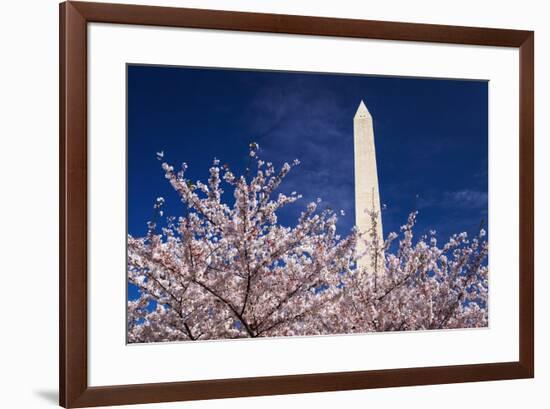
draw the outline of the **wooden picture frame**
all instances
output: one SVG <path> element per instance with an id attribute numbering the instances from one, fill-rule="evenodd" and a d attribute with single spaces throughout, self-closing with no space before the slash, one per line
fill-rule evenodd
<path id="1" fill-rule="evenodd" d="M 285 394 L 495 380 L 530 378 L 534 376 L 534 72 L 534 32 L 526 31 L 312 17 L 112 4 L 73 2 L 60 4 L 60 279 L 59 283 L 60 297 L 59 358 L 60 404 L 65 407 L 80 407 Z M 520 193 L 519 346 L 519 361 L 512 362 L 297 375 L 95 387 L 88 386 L 87 271 L 87 238 L 88 230 L 87 207 L 87 25 L 92 22 L 178 27 L 308 35 L 509 47 L 519 48 L 519 135 Z"/>

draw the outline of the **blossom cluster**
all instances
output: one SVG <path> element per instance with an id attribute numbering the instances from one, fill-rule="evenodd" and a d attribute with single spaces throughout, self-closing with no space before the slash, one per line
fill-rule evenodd
<path id="1" fill-rule="evenodd" d="M 185 215 L 179 218 L 169 217 L 160 229 L 155 222 L 148 222 L 148 233 L 143 237 L 128 236 L 128 280 L 139 288 L 139 298 L 128 301 L 128 340 L 133 343 L 284 336 L 481 327 L 488 325 L 488 270 L 486 263 L 488 246 L 484 231 L 471 239 L 464 233 L 452 236 L 448 242 L 439 246 L 434 232 L 415 240 L 413 233 L 417 215 L 413 212 L 399 234 L 391 233 L 385 241 L 353 230 L 343 238 L 336 233 L 337 213 L 331 210 L 320 210 L 316 202 L 308 203 L 293 227 L 282 226 L 276 217 L 281 208 L 297 201 L 301 196 L 294 191 L 289 195 L 277 192 L 281 182 L 300 162 L 285 163 L 280 170 L 259 158 L 257 144 L 251 144 L 249 154 L 255 170 L 248 169 L 245 175 L 236 176 L 228 166 L 214 160 L 206 183 L 186 179 L 187 164 L 183 164 L 177 172 L 168 162 L 161 163 L 166 177 L 186 208 Z M 361 241 L 376 263 L 358 268 L 357 245 Z M 158 218 L 163 217 L 164 198 L 158 198 L 154 206 Z M 234 196 L 231 205 L 221 200 L 225 189 Z M 165 155 L 162 151 L 157 157 L 163 162 Z"/>

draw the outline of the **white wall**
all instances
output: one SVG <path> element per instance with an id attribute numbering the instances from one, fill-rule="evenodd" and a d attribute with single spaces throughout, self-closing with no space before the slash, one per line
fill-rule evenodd
<path id="1" fill-rule="evenodd" d="M 0 67 L 0 162 L 1 197 L 0 202 L 0 304 L 0 375 L 2 379 L 0 406 L 7 408 L 32 408 L 55 407 L 57 398 L 57 302 L 58 148 L 58 8 L 55 0 L 29 0 L 20 2 L 3 2 L 0 7 L 2 18 L 0 41 L 2 56 Z M 550 240 L 542 231 L 549 226 L 550 184 L 546 179 L 550 166 L 542 155 L 549 152 L 550 116 L 546 113 L 550 107 L 548 78 L 542 74 L 550 72 L 550 27 L 544 1 L 524 0 L 520 2 L 465 0 L 452 3 L 433 0 L 409 0 L 376 2 L 344 0 L 334 1 L 306 0 L 238 0 L 134 1 L 138 3 L 310 15 L 527 29 L 536 30 L 536 169 L 537 173 L 536 234 L 536 329 L 537 359 L 535 380 L 497 382 L 254 398 L 145 406 L 164 408 L 180 407 L 199 408 L 315 407 L 420 406 L 427 408 L 462 408 L 466 405 L 506 408 L 525 407 L 548 408 L 550 380 L 550 321 L 546 315 L 550 307 L 550 297 L 546 296 L 545 289 L 550 287 L 550 276 L 545 256 Z"/>

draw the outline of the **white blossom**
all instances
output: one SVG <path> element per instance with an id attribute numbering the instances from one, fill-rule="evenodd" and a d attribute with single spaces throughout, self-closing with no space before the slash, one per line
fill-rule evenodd
<path id="1" fill-rule="evenodd" d="M 271 163 L 265 163 L 257 157 L 258 145 L 253 142 L 250 146 L 251 157 L 256 163 L 255 175 L 236 176 L 215 158 L 207 183 L 185 179 L 186 163 L 177 174 L 167 162 L 162 164 L 166 177 L 186 208 L 185 216 L 170 218 L 160 233 L 156 232 L 158 220 L 148 222 L 148 234 L 143 237 L 128 236 L 128 279 L 139 288 L 139 299 L 128 301 L 128 340 L 134 343 L 185 340 L 354 333 L 384 331 L 477 327 L 487 326 L 488 270 L 485 262 L 488 246 L 483 229 L 471 241 L 465 233 L 456 234 L 440 248 L 433 231 L 428 238 L 415 239 L 413 232 L 417 213 L 411 213 L 400 234 L 390 233 L 381 244 L 374 235 L 360 235 L 355 228 L 345 236 L 336 235 L 337 216 L 332 210 L 317 210 L 320 199 L 307 205 L 294 225 L 290 227 L 278 224 L 277 212 L 302 197 L 293 191 L 290 195 L 276 192 L 284 178 L 300 162 L 287 163 L 277 172 Z M 368 267 L 358 270 L 356 249 L 358 241 L 364 241 L 367 250 L 383 260 L 382 267 Z M 154 206 L 159 217 L 163 216 L 164 199 L 159 196 Z M 222 201 L 223 186 L 234 195 L 231 205 Z"/>

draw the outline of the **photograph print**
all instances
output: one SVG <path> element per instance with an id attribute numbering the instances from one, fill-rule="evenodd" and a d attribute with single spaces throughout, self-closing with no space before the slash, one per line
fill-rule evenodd
<path id="1" fill-rule="evenodd" d="M 377 76 L 353 74 L 274 71 L 128 64 L 127 68 L 127 343 L 134 344 L 157 342 L 222 340 L 249 338 L 360 334 L 391 331 L 445 330 L 483 328 L 489 326 L 488 209 L 488 81 L 476 80 Z"/>

